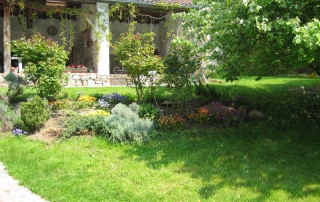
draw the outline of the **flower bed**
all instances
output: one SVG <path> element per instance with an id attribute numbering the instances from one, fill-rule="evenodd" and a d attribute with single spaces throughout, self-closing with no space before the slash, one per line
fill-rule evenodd
<path id="1" fill-rule="evenodd" d="M 87 73 L 88 72 L 88 68 L 66 68 L 66 72 L 75 73 Z"/>

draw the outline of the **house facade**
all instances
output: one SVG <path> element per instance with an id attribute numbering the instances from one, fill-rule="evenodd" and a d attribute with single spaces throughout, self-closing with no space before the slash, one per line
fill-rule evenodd
<path id="1" fill-rule="evenodd" d="M 74 30 L 74 34 L 71 36 L 67 32 L 65 36 L 70 43 L 70 51 L 69 60 L 66 65 L 75 64 L 73 65 L 84 64 L 92 72 L 102 75 L 114 74 L 113 68 L 119 65 L 113 54 L 111 46 L 121 34 L 127 31 L 127 19 L 118 20 L 109 16 L 109 10 L 111 6 L 118 2 L 127 3 L 133 3 L 139 10 L 141 14 L 137 19 L 138 22 L 136 31 L 141 33 L 146 31 L 155 33 L 155 38 L 154 43 L 157 49 L 156 53 L 164 57 L 168 52 L 169 46 L 171 41 L 167 33 L 178 33 L 180 29 L 180 19 L 172 21 L 169 13 L 160 9 L 156 5 L 160 3 L 171 4 L 179 4 L 181 10 L 192 6 L 192 0 L 97 0 L 75 0 L 55 1 L 43 0 L 43 4 L 47 6 L 63 6 L 73 8 L 79 8 L 85 10 L 89 10 L 93 13 L 100 13 L 99 17 L 93 15 L 75 18 L 71 17 L 64 25 L 64 29 L 68 30 L 68 26 Z M 0 13 L 0 31 L 0 37 L 4 40 L 0 40 L 0 61 L 1 71 L 5 73 L 9 71 L 12 66 L 17 67 L 18 61 L 13 60 L 11 54 L 9 58 L 6 44 L 8 37 L 12 40 L 18 39 L 24 36 L 29 37 L 35 32 L 40 32 L 43 36 L 52 38 L 53 40 L 61 42 L 60 32 L 62 31 L 59 15 L 53 19 L 49 19 L 44 11 L 39 11 L 36 20 L 23 32 L 21 22 L 19 16 L 18 7 L 11 13 L 8 20 L 5 11 L 5 0 L 0 0 L 0 9 L 2 6 L 2 13 Z M 109 41 L 106 37 L 100 38 L 98 42 L 95 38 L 97 32 L 105 37 L 110 30 L 112 37 Z M 99 43 L 99 50 L 96 49 L 95 43 Z M 30 13 L 31 8 L 26 8 L 26 12 Z M 8 29 L 8 21 L 10 23 Z M 105 25 L 102 27 L 98 25 Z"/>

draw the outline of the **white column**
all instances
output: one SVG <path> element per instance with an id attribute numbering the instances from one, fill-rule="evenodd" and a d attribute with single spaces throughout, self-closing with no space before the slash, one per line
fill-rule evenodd
<path id="1" fill-rule="evenodd" d="M 166 26 L 162 28 L 164 30 L 165 36 L 166 37 L 169 32 L 171 34 L 170 37 L 166 38 L 166 41 L 162 44 L 162 53 L 163 55 L 167 55 L 171 46 L 171 42 L 174 37 L 172 34 L 178 36 L 180 35 L 181 19 L 180 17 L 174 20 L 172 18 L 170 13 L 168 13 L 165 18 L 167 23 L 168 22 L 169 22 Z M 173 30 L 173 33 L 172 32 Z"/>
<path id="2" fill-rule="evenodd" d="M 99 33 L 100 38 L 98 44 L 99 42 L 100 49 L 98 54 L 97 63 L 98 74 L 110 74 L 110 58 L 109 53 L 110 55 L 109 48 L 109 43 L 107 39 L 107 35 L 109 30 L 109 4 L 107 3 L 101 3 L 97 2 L 96 5 L 97 11 L 100 15 L 99 18 L 95 18 L 95 31 Z"/>

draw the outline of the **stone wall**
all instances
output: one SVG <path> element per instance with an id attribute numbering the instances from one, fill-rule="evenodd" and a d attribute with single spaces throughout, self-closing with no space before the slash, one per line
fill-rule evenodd
<path id="1" fill-rule="evenodd" d="M 119 74 L 101 75 L 94 73 L 68 73 L 68 87 L 99 87 L 112 86 L 127 85 L 126 78 L 127 74 Z M 7 85 L 4 79 L 5 74 L 0 74 L 0 87 L 6 87 Z M 23 75 L 23 74 L 18 73 L 18 75 L 24 76 Z"/>

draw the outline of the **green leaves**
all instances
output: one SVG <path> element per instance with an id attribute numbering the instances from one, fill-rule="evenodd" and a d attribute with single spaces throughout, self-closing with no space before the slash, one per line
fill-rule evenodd
<path id="1" fill-rule="evenodd" d="M 152 90 L 154 90 L 155 78 L 156 75 L 150 73 L 150 71 L 155 71 L 161 73 L 163 70 L 162 60 L 161 57 L 154 55 L 156 48 L 153 42 L 154 38 L 154 33 L 135 33 L 135 23 L 131 23 L 128 32 L 123 33 L 120 37 L 115 43 L 113 47 L 113 51 L 116 56 L 116 59 L 120 61 L 123 66 L 124 66 L 129 78 L 129 83 L 131 83 L 135 86 L 139 104 L 143 101 L 146 91 L 145 86 L 147 81 Z"/>
<path id="2" fill-rule="evenodd" d="M 66 81 L 67 77 L 64 74 L 65 67 L 65 63 L 68 57 L 68 53 L 65 51 L 64 46 L 60 46 L 57 42 L 52 41 L 50 38 L 46 39 L 38 33 L 36 33 L 29 39 L 22 38 L 22 39 L 12 41 L 12 50 L 16 55 L 20 56 L 24 65 L 24 73 L 27 81 L 32 85 L 29 85 L 37 90 L 37 93 L 40 97 L 45 98 L 52 100 L 56 97 L 62 88 L 62 84 Z"/>
<path id="3" fill-rule="evenodd" d="M 192 11 L 188 13 L 180 14 L 184 19 L 184 24 L 187 35 L 195 39 L 198 44 L 202 46 L 199 50 L 206 55 L 208 60 L 215 61 L 215 65 L 211 67 L 215 72 L 219 72 L 221 76 L 231 81 L 241 75 L 271 75 L 289 72 L 297 68 L 304 66 L 308 66 L 316 69 L 320 64 L 319 60 L 320 54 L 320 32 L 319 34 L 320 26 L 319 22 L 320 10 L 317 0 L 305 1 L 260 0 L 242 1 L 231 0 L 227 2 L 225 1 L 217 1 L 213 2 L 205 0 L 199 0 L 195 2 L 201 9 Z"/>

